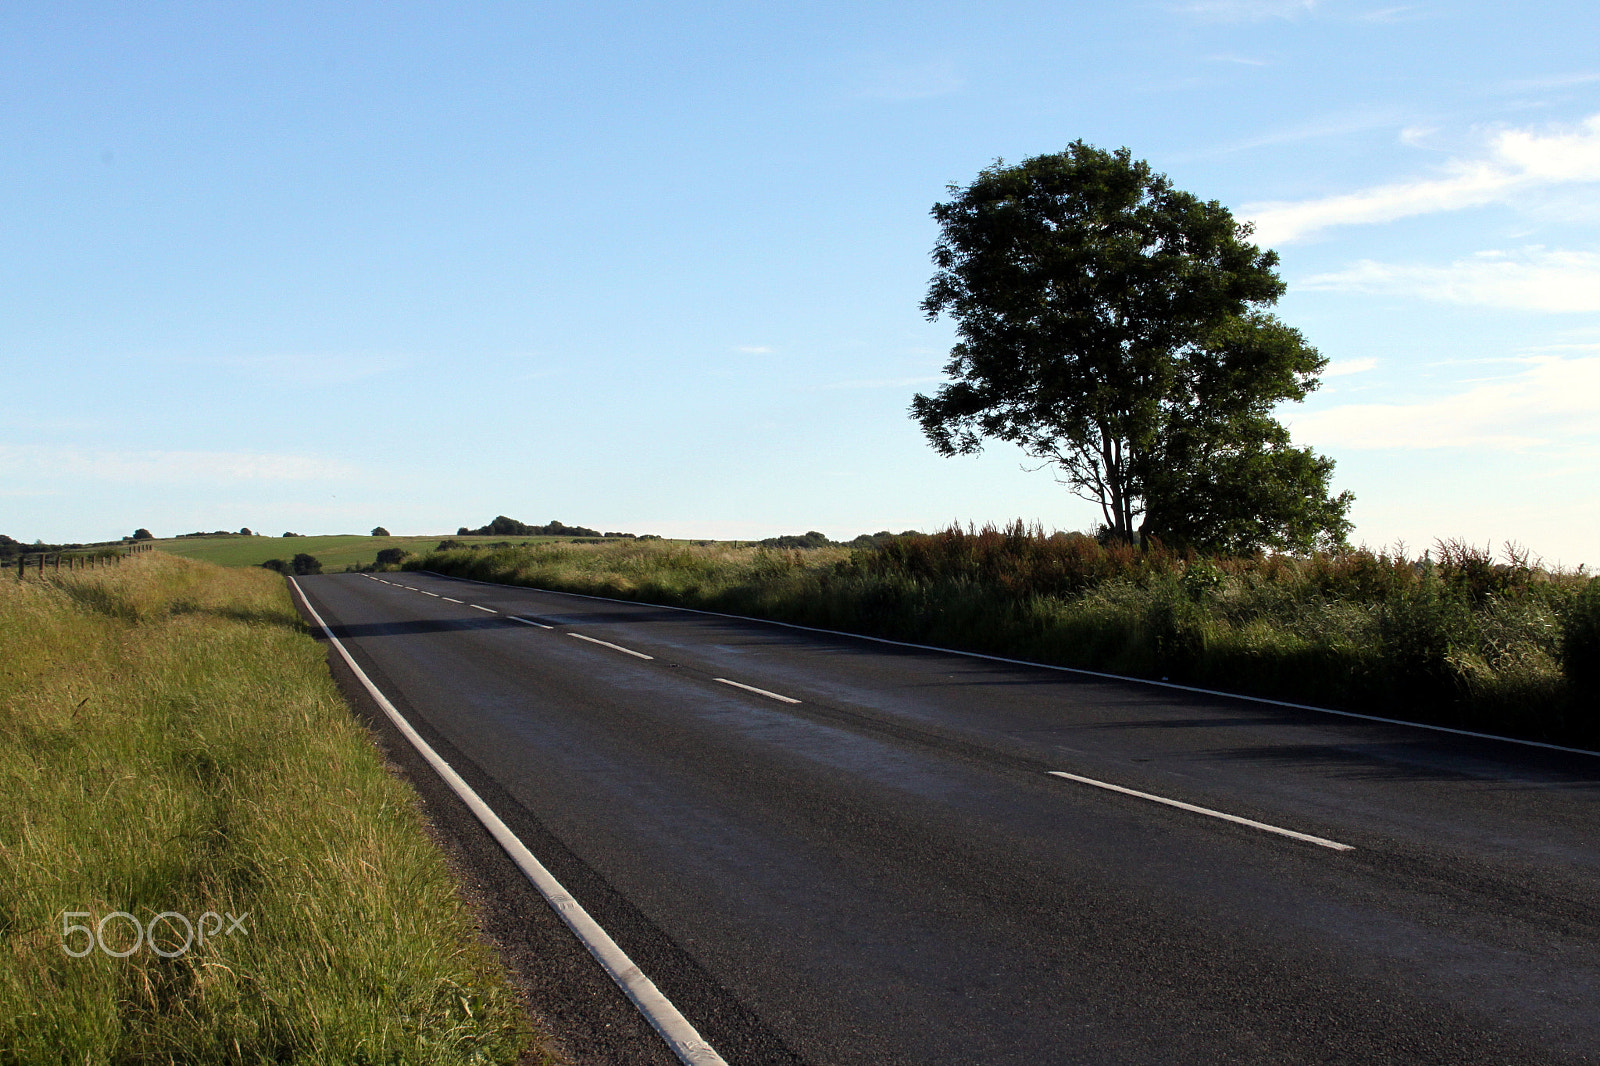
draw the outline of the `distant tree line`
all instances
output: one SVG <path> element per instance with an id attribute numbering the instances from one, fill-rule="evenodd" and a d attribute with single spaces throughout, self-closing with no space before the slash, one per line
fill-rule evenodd
<path id="1" fill-rule="evenodd" d="M 555 536 L 604 539 L 661 539 L 656 535 L 650 534 L 640 535 L 624 532 L 602 532 L 588 527 L 567 525 L 557 520 L 552 520 L 546 525 L 530 525 L 500 514 L 485 526 L 476 528 L 458 527 L 457 536 Z"/>
<path id="2" fill-rule="evenodd" d="M 785 535 L 764 539 L 758 542 L 758 546 L 772 548 L 814 548 L 835 546 L 868 547 L 879 545 L 899 537 L 921 535 L 915 530 L 906 530 L 899 534 L 885 530 L 872 534 L 862 534 L 847 542 L 830 540 L 824 533 L 813 531 L 798 535 Z"/>
<path id="3" fill-rule="evenodd" d="M 14 559 L 20 555 L 49 554 L 99 548 L 118 543 L 132 543 L 140 540 L 153 539 L 149 537 L 123 537 L 120 541 L 83 543 L 48 543 L 38 540 L 30 544 L 21 542 L 7 535 L 0 535 L 0 560 Z"/>
<path id="4" fill-rule="evenodd" d="M 759 546 L 773 548 L 815 548 L 831 546 L 836 544 L 823 533 L 816 531 L 810 531 L 804 534 L 796 535 L 785 535 L 764 539 L 759 542 Z"/>
<path id="5" fill-rule="evenodd" d="M 25 544 L 5 535 L 0 535 L 0 559 L 14 559 L 18 556 L 32 554 L 49 554 L 64 551 L 82 549 L 87 545 L 77 543 L 67 544 L 46 544 L 41 541 L 36 541 L 32 544 Z"/>
<path id="6" fill-rule="evenodd" d="M 214 531 L 198 531 L 174 535 L 172 539 L 230 537 L 246 537 L 262 535 L 253 531 L 248 526 L 235 531 L 218 530 Z M 135 543 L 157 539 L 148 528 L 140 527 L 130 535 L 121 538 L 120 543 Z"/>

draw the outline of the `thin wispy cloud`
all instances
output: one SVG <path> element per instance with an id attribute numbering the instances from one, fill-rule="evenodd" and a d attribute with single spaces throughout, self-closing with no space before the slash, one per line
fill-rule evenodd
<path id="1" fill-rule="evenodd" d="M 1293 144 L 1393 127 L 1398 120 L 1398 112 L 1386 109 L 1379 111 L 1364 110 L 1358 113 L 1327 116 L 1223 144 L 1202 154 L 1207 155 L 1223 155 L 1269 147 Z"/>
<path id="2" fill-rule="evenodd" d="M 1309 14 L 1316 8 L 1316 0 L 1195 0 L 1193 2 L 1176 5 L 1173 10 L 1207 21 L 1238 22 L 1261 21 L 1271 19 L 1291 19 Z"/>
<path id="3" fill-rule="evenodd" d="M 767 346 L 739 346 L 736 351 L 747 354 L 770 354 L 775 350 L 771 347 Z"/>
<path id="4" fill-rule="evenodd" d="M 1600 72 L 1575 72 L 1573 73 L 1529 79 L 1517 79 L 1504 83 L 1501 87 L 1501 91 L 1510 92 L 1544 91 L 1572 87 L 1600 82 Z"/>
<path id="5" fill-rule="evenodd" d="M 1463 391 L 1428 401 L 1406 404 L 1352 404 L 1290 417 L 1295 438 L 1317 446 L 1363 449 L 1501 448 L 1519 450 L 1555 446 L 1559 449 L 1590 448 L 1600 434 L 1600 358 L 1532 357 L 1521 361 L 1524 368 L 1517 374 L 1475 384 Z"/>
<path id="6" fill-rule="evenodd" d="M 1331 361 L 1321 374 L 1323 379 L 1351 375 L 1365 372 L 1375 369 L 1378 364 L 1377 358 L 1359 358 L 1361 359 L 1338 360 Z"/>
<path id="7" fill-rule="evenodd" d="M 1399 5 L 1364 12 L 1354 16 L 1358 21 L 1382 24 L 1389 24 L 1418 21 L 1429 16 L 1426 10 L 1414 5 Z"/>
<path id="8" fill-rule="evenodd" d="M 1404 296 L 1463 305 L 1543 312 L 1572 313 L 1600 311 L 1600 253 L 1534 248 L 1516 252 L 1486 252 L 1442 266 L 1382 263 L 1366 259 L 1345 270 L 1312 276 L 1298 283 L 1304 289 Z"/>
<path id="9" fill-rule="evenodd" d="M 122 451 L 0 445 L 0 465 L 24 471 L 33 479 L 74 478 L 149 484 L 235 483 L 241 481 L 297 482 L 308 481 L 341 481 L 359 476 L 359 471 L 348 463 L 320 457 L 290 454 L 190 451 Z"/>
<path id="10" fill-rule="evenodd" d="M 1438 127 L 1414 125 L 1403 128 L 1398 135 L 1399 141 L 1407 146 L 1420 148 L 1425 147 L 1428 139 L 1439 132 Z"/>
<path id="11" fill-rule="evenodd" d="M 1253 67 L 1264 67 L 1272 64 L 1269 60 L 1230 54 L 1219 54 L 1205 57 L 1205 61 Z"/>
<path id="12" fill-rule="evenodd" d="M 1443 175 L 1376 186 L 1354 192 L 1298 202 L 1273 202 L 1245 205 L 1237 214 L 1256 223 L 1255 240 L 1270 245 L 1289 243 L 1337 226 L 1377 223 L 1509 201 L 1532 188 L 1600 182 L 1600 117 L 1598 113 L 1576 126 L 1545 132 L 1533 129 L 1503 129 L 1491 135 L 1483 153 L 1474 158 L 1456 158 L 1445 165 Z"/>

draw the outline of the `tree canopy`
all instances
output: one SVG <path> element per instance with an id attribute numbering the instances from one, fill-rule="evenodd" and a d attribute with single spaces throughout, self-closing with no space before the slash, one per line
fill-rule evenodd
<path id="1" fill-rule="evenodd" d="M 1333 461 L 1294 445 L 1272 411 L 1282 400 L 1300 401 L 1315 388 L 1326 361 L 1298 332 L 1267 312 L 1286 288 L 1275 271 L 1279 258 L 1249 242 L 1250 225 L 1237 223 L 1226 207 L 1179 190 L 1124 148 L 1111 153 L 1077 141 L 1061 153 L 1038 156 L 1010 166 L 998 161 L 932 211 L 942 230 L 933 255 L 937 269 L 922 307 L 931 321 L 943 313 L 955 321 L 959 339 L 944 370 L 952 378 L 932 396 L 917 394 L 910 409 L 934 447 L 944 456 L 980 451 L 986 438 L 1010 441 L 1055 471 L 1076 494 L 1099 505 L 1111 535 L 1130 541 L 1151 538 L 1208 550 L 1311 549 L 1344 541 L 1351 494 L 1329 495 Z"/>
<path id="2" fill-rule="evenodd" d="M 568 526 L 555 519 L 543 526 L 527 524 L 504 515 L 499 515 L 486 525 L 473 529 L 464 526 L 459 527 L 457 535 L 538 536 L 557 536 L 601 538 L 605 535 L 599 531 L 580 526 Z"/>

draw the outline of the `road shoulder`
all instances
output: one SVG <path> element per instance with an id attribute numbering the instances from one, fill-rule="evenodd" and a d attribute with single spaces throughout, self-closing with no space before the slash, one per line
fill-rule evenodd
<path id="1" fill-rule="evenodd" d="M 368 728 L 391 770 L 411 784 L 431 836 L 445 853 L 461 887 L 462 896 L 478 918 L 480 932 L 510 974 L 535 1025 L 550 1036 L 550 1049 L 557 1061 L 575 1066 L 609 1066 L 613 1064 L 675 1066 L 676 1058 L 464 804 L 393 725 L 320 632 L 313 633 L 326 647 L 330 672 L 356 719 Z M 302 605 L 296 605 L 311 626 Z"/>

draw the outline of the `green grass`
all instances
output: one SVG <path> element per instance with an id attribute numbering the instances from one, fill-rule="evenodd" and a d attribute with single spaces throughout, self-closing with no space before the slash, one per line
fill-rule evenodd
<path id="1" fill-rule="evenodd" d="M 104 570 L 0 582 L 0 1003 L 0 1063 L 484 1063 L 524 1061 L 536 1043 L 502 971 L 480 940 L 442 855 L 426 836 L 409 787 L 391 775 L 332 684 L 320 646 L 306 634 L 280 578 L 265 571 L 231 570 L 151 551 Z M 147 923 L 156 913 L 246 915 L 241 932 L 214 936 L 169 959 L 144 947 L 123 959 L 96 950 L 77 959 L 63 949 L 64 914 L 88 911 L 88 924 L 119 910 Z M 180 923 L 168 919 L 158 942 L 171 953 L 185 941 Z M 114 948 L 132 944 L 132 928 L 120 918 L 105 926 Z"/>
<path id="2" fill-rule="evenodd" d="M 429 554 L 406 565 L 492 581 L 721 611 L 1068 666 L 1188 683 L 1234 692 L 1581 745 L 1600 743 L 1600 699 L 1584 666 L 1600 643 L 1600 587 L 1583 575 L 1547 573 L 1514 556 L 1501 563 L 1463 545 L 1440 545 L 1441 558 L 1421 560 L 1365 551 L 1309 558 L 1209 559 L 1163 551 L 1101 546 L 1083 535 L 1046 536 L 1018 528 L 897 537 L 875 547 L 795 549 L 652 543 L 552 544 L 494 550 L 463 549 Z"/>
<path id="3" fill-rule="evenodd" d="M 218 537 L 162 539 L 152 542 L 157 550 L 183 557 L 196 559 L 228 567 L 258 566 L 269 559 L 291 560 L 296 553 L 313 554 L 321 563 L 324 571 L 341 571 L 347 567 L 372 563 L 380 549 L 396 547 L 415 553 L 429 552 L 444 540 L 483 544 L 504 542 L 508 538 L 498 537 L 412 536 L 376 537 L 356 535 L 288 537 Z M 509 538 L 515 543 L 546 538 Z"/>

